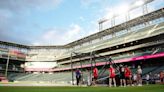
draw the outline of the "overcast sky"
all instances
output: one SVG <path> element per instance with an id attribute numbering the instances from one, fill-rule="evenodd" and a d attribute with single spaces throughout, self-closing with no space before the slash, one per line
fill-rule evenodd
<path id="1" fill-rule="evenodd" d="M 66 44 L 81 38 L 87 36 L 96 32 L 98 32 L 98 21 L 99 19 L 109 15 L 111 10 L 118 12 L 122 10 L 114 10 L 115 8 L 125 4 L 127 5 L 137 0 L 0 0 L 0 40 L 2 41 L 13 42 L 21 44 L 30 45 L 61 45 Z M 163 7 L 164 5 L 164 0 L 156 0 L 153 6 L 149 6 L 152 10 L 156 8 L 157 7 Z"/>

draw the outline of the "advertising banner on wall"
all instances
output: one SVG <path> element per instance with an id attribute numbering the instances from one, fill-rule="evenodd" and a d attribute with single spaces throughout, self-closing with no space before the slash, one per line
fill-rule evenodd
<path id="1" fill-rule="evenodd" d="M 21 60 L 25 61 L 26 55 L 26 54 L 20 51 L 15 50 L 11 50 L 0 48 L 0 58 L 4 58 L 7 59 L 8 57 L 8 53 L 10 57 L 10 59 L 18 60 Z"/>
<path id="2" fill-rule="evenodd" d="M 25 70 L 28 71 L 47 71 L 53 69 L 55 67 L 57 67 L 57 63 L 55 62 L 26 62 L 24 68 L 25 66 Z"/>

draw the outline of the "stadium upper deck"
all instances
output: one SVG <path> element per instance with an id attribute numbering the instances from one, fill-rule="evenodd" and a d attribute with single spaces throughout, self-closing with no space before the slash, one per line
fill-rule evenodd
<path id="1" fill-rule="evenodd" d="M 164 8 L 160 8 L 162 9 L 157 10 L 142 16 L 136 18 L 123 23 L 112 27 L 110 28 L 99 32 L 73 42 L 69 43 L 65 45 L 57 46 L 29 46 L 13 43 L 8 42 L 0 41 L 0 44 L 1 48 L 10 48 L 19 50 L 24 51 L 27 55 L 28 53 L 26 61 L 52 61 L 62 59 L 65 57 L 69 57 L 70 56 L 70 52 L 77 51 L 81 52 L 85 51 L 89 52 L 91 51 L 105 48 L 107 46 L 116 45 L 120 44 L 119 42 L 113 42 L 117 44 L 114 44 L 108 41 L 110 39 L 114 39 L 112 38 L 118 37 L 122 35 L 127 34 L 133 31 L 141 29 L 145 27 L 147 27 L 149 28 L 145 30 L 150 30 L 154 27 L 152 26 L 160 22 L 163 23 L 159 25 L 160 27 L 161 28 L 162 28 L 159 34 L 162 34 L 163 32 L 163 24 L 164 18 L 163 20 L 164 12 Z M 138 39 L 141 39 L 152 36 L 155 34 L 149 35 L 144 37 L 142 36 L 138 37 Z M 130 41 L 129 40 L 133 41 L 130 38 L 128 41 L 128 36 L 121 44 L 125 43 Z M 47 56 L 45 57 L 52 56 L 48 59 L 46 60 L 42 60 L 46 54 Z M 36 57 L 36 56 L 42 58 L 39 60 L 40 59 L 38 58 L 33 58 Z M 138 40 L 136 39 L 132 39 L 135 40 Z M 50 50 L 51 52 L 51 53 L 49 52 Z M 156 27 L 158 27 L 157 25 Z M 145 32 L 146 34 L 146 31 Z"/>
<path id="2" fill-rule="evenodd" d="M 59 60 L 70 57 L 70 53 L 75 51 L 78 52 L 89 52 L 98 50 L 113 46 L 114 46 L 132 41 L 133 41 L 150 37 L 154 36 L 156 31 L 151 32 L 150 30 L 158 30 L 158 32 L 156 35 L 164 33 L 161 31 L 163 28 L 163 8 L 156 11 L 150 13 L 143 16 L 141 16 L 132 20 L 130 20 L 124 23 L 120 24 L 108 29 L 104 30 L 92 35 L 79 40 L 65 45 L 64 46 L 60 46 L 60 48 L 56 47 L 57 46 L 30 46 L 31 50 L 31 54 L 35 55 L 40 53 L 40 57 L 47 55 L 50 53 L 50 52 L 48 52 L 48 50 L 51 50 L 51 53 L 52 55 L 53 53 L 54 57 L 55 58 L 51 57 L 55 60 Z M 135 31 L 142 32 L 135 35 L 137 37 L 133 37 L 135 34 L 133 33 L 134 34 L 130 33 Z M 121 39 L 121 36 L 124 35 L 124 40 Z M 150 31 L 150 33 L 148 34 L 146 33 Z M 34 56 L 30 58 L 33 58 L 33 60 L 35 56 Z M 52 49 L 54 48 L 58 48 L 59 49 Z M 46 54 L 46 51 L 47 49 L 48 54 L 47 52 Z M 142 33 L 142 37 L 140 34 Z M 57 53 L 57 55 L 54 54 Z M 49 55 L 50 57 L 51 55 L 49 54 Z M 128 28 L 127 26 L 128 24 Z M 161 29 L 159 30 L 157 29 Z M 110 42 L 109 40 L 110 38 Z M 140 30 L 142 31 L 139 31 Z M 126 36 L 128 37 L 125 37 Z M 117 39 L 118 38 L 120 39 Z"/>

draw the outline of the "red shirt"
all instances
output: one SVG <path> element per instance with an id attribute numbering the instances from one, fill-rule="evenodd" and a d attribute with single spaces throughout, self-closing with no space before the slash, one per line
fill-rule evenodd
<path id="1" fill-rule="evenodd" d="M 109 77 L 115 77 L 116 73 L 115 75 L 115 69 L 113 68 L 109 68 Z"/>
<path id="2" fill-rule="evenodd" d="M 125 70 L 125 77 L 130 77 L 131 75 L 132 74 L 130 69 L 126 67 Z"/>
<path id="3" fill-rule="evenodd" d="M 160 72 L 160 78 L 164 78 L 164 73 L 162 72 Z"/>
<path id="4" fill-rule="evenodd" d="M 93 70 L 93 75 L 94 77 L 98 77 L 98 70 L 99 69 L 95 68 Z"/>

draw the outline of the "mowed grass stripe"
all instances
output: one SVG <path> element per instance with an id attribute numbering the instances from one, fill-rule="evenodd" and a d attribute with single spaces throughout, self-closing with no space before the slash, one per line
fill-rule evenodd
<path id="1" fill-rule="evenodd" d="M 8 87 L 10 86 L 6 87 L 2 87 L 1 85 L 0 90 L 0 92 L 164 92 L 164 85 L 147 85 L 149 86 L 135 87 L 115 87 L 111 88 L 107 87 L 35 87 L 37 86 L 31 87 L 10 87 L 12 86 Z"/>

